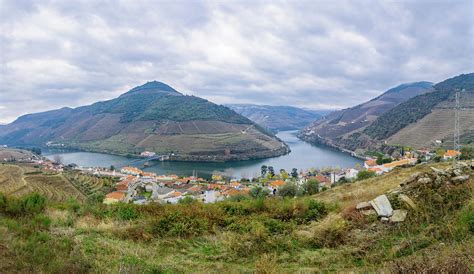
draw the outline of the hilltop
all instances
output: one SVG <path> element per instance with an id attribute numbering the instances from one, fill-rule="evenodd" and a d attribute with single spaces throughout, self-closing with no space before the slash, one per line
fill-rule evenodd
<path id="1" fill-rule="evenodd" d="M 298 130 L 306 126 L 315 120 L 323 116 L 316 111 L 312 111 L 290 106 L 274 106 L 264 105 L 242 104 L 232 104 L 227 106 L 242 115 L 262 126 L 274 130 Z"/>
<path id="2" fill-rule="evenodd" d="M 317 143 L 323 143 L 335 146 L 347 148 L 355 150 L 354 146 L 349 146 L 346 141 L 352 134 L 360 132 L 375 121 L 382 115 L 401 103 L 419 95 L 432 92 L 433 90 L 432 83 L 424 81 L 419 82 L 403 84 L 388 90 L 379 96 L 369 101 L 347 109 L 333 112 L 322 118 L 314 122 L 300 131 L 299 137 L 307 141 Z"/>
<path id="3" fill-rule="evenodd" d="M 0 128 L 0 143 L 11 145 L 57 145 L 68 148 L 125 155 L 135 155 L 147 150 L 161 154 L 172 154 L 171 160 L 200 161 L 220 161 L 262 158 L 282 155 L 288 152 L 288 147 L 273 135 L 246 118 L 224 106 L 217 105 L 199 97 L 184 95 L 166 84 L 154 81 L 135 88 L 114 99 L 76 108 L 66 108 L 21 116 L 13 122 Z"/>

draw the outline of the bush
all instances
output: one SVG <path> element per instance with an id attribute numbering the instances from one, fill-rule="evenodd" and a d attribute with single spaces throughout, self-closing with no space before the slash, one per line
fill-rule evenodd
<path id="1" fill-rule="evenodd" d="M 314 179 L 311 179 L 307 181 L 302 185 L 302 189 L 303 195 L 311 195 L 315 194 L 319 192 L 319 181 L 318 181 Z"/>
<path id="2" fill-rule="evenodd" d="M 295 183 L 289 182 L 290 183 L 286 183 L 280 187 L 279 186 L 278 193 L 279 195 L 283 197 L 294 197 L 297 195 L 298 189 L 297 185 Z"/>
<path id="3" fill-rule="evenodd" d="M 263 198 L 269 195 L 270 191 L 268 188 L 264 188 L 260 186 L 255 186 L 257 187 L 253 187 L 250 191 L 250 196 L 253 198 Z"/>
<path id="4" fill-rule="evenodd" d="M 373 171 L 365 170 L 360 171 L 357 175 L 357 180 L 363 180 L 371 178 L 376 176 L 376 173 Z"/>
<path id="5" fill-rule="evenodd" d="M 134 205 L 130 204 L 129 204 L 120 203 L 114 206 L 113 207 L 113 212 L 115 217 L 121 220 L 131 220 L 136 219 L 140 216 L 136 210 Z"/>

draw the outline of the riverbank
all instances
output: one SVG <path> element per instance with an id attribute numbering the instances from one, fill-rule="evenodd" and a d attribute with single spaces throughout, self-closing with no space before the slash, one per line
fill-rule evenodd
<path id="1" fill-rule="evenodd" d="M 221 174 L 225 176 L 238 179 L 243 178 L 256 177 L 260 174 L 262 165 L 273 166 L 276 171 L 283 169 L 290 172 L 293 167 L 299 170 L 307 170 L 311 168 L 319 168 L 334 167 L 349 168 L 353 167 L 357 164 L 363 164 L 363 161 L 330 147 L 321 145 L 312 145 L 297 138 L 296 131 L 283 131 L 278 133 L 279 138 L 283 140 L 288 146 L 291 152 L 282 156 L 262 159 L 253 159 L 242 161 L 212 162 L 190 162 L 174 161 L 166 162 L 154 161 L 150 162 L 151 166 L 144 166 L 145 158 L 128 158 L 120 156 L 100 153 L 82 152 L 64 152 L 44 151 L 44 155 L 51 159 L 58 157 L 62 158 L 63 163 L 73 163 L 83 166 L 98 166 L 107 168 L 113 165 L 118 168 L 125 166 L 133 166 L 141 168 L 145 171 L 161 174 L 176 174 L 182 176 L 190 176 L 194 174 L 206 178 L 210 177 L 214 174 Z"/>

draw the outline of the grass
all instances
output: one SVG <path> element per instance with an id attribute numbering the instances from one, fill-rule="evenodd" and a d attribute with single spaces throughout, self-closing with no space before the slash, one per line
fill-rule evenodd
<path id="1" fill-rule="evenodd" d="M 387 175 L 337 187 L 310 197 L 291 199 L 249 199 L 241 201 L 226 201 L 214 204 L 193 203 L 184 205 L 151 205 L 141 206 L 120 204 L 110 206 L 89 202 L 81 204 L 72 200 L 64 203 L 47 202 L 42 209 L 33 202 L 26 203 L 22 198 L 7 197 L 0 201 L 0 272 L 122 272 L 144 273 L 209 272 L 253 272 L 264 273 L 287 272 L 420 272 L 428 270 L 434 273 L 454 271 L 465 273 L 473 270 L 472 258 L 474 254 L 474 217 L 473 178 L 466 183 L 449 187 L 424 187 L 410 189 L 420 195 L 416 198 L 419 209 L 410 211 L 405 222 L 397 224 L 382 223 L 373 216 L 365 216 L 353 209 L 356 202 L 365 201 L 396 187 L 401 181 L 415 172 L 429 170 L 429 166 L 418 166 L 411 168 L 395 170 Z M 33 209 L 12 211 L 8 205 L 28 204 Z M 443 167 L 447 163 L 435 165 Z"/>

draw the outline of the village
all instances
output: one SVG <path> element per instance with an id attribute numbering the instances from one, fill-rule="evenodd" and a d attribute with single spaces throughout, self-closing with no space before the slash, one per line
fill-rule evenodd
<path id="1" fill-rule="evenodd" d="M 281 189 L 289 186 L 296 189 L 287 196 L 313 193 L 323 191 L 337 185 L 384 174 L 398 167 L 410 166 L 437 158 L 443 160 L 450 160 L 460 155 L 460 151 L 448 150 L 441 154 L 425 149 L 413 151 L 405 151 L 402 156 L 396 158 L 386 155 L 382 155 L 377 158 L 367 157 L 363 164 L 350 168 L 332 168 L 301 170 L 293 169 L 289 172 L 283 169 L 276 172 L 272 166 L 262 166 L 260 176 L 255 178 L 243 178 L 239 180 L 225 177 L 219 174 L 215 174 L 210 178 L 206 179 L 195 176 L 181 177 L 175 174 L 158 174 L 144 171 L 136 167 L 126 166 L 119 169 L 94 167 L 81 167 L 74 164 L 64 165 L 56 161 L 35 155 L 35 157 L 21 160 L 40 165 L 45 172 L 60 173 L 66 170 L 75 172 L 89 176 L 114 178 L 114 184 L 111 191 L 104 196 L 103 203 L 107 204 L 120 203 L 146 204 L 152 202 L 173 204 L 194 201 L 199 201 L 205 203 L 213 203 L 234 197 L 247 196 L 269 196 L 280 195 Z M 308 188 L 308 184 L 312 184 L 310 193 L 306 191 L 298 192 L 298 189 Z M 0 159 L 6 162 L 14 159 Z"/>

